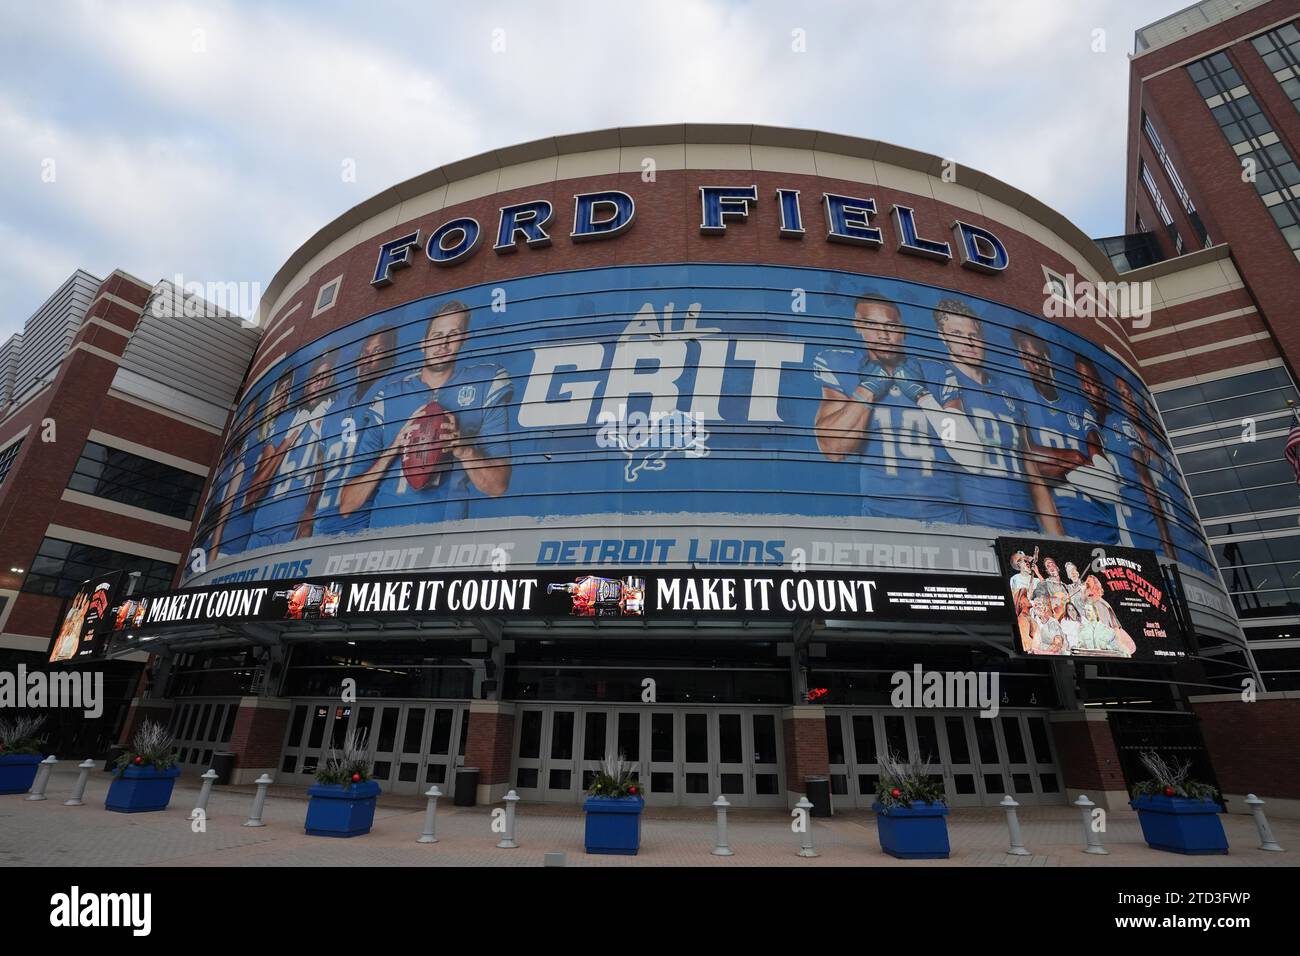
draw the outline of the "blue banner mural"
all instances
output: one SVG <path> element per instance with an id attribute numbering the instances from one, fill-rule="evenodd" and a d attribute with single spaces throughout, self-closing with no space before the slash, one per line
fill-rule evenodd
<path id="1" fill-rule="evenodd" d="M 1113 356 L 1071 330 L 988 301 L 898 280 L 817 270 L 733 265 L 687 265 L 596 269 L 518 279 L 409 303 L 353 323 L 298 351 L 262 377 L 241 406 L 201 521 L 199 573 L 295 556 L 289 574 L 347 572 L 311 559 L 346 541 L 407 541 L 454 532 L 464 541 L 483 529 L 530 528 L 536 548 L 511 558 L 541 564 L 564 542 L 586 542 L 576 561 L 628 562 L 627 548 L 600 551 L 627 530 L 651 553 L 676 524 L 766 528 L 734 561 L 777 564 L 790 558 L 778 529 L 874 528 L 897 538 L 921 532 L 985 539 L 1010 531 L 1148 548 L 1209 574 L 1209 555 L 1145 387 Z"/>

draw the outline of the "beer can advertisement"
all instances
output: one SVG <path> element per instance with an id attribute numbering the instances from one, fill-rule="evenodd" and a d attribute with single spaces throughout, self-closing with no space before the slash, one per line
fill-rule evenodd
<path id="1" fill-rule="evenodd" d="M 1026 538 L 998 538 L 997 546 L 1014 616 L 1015 650 L 1026 655 L 1145 660 L 1163 660 L 1187 657 L 1187 644 L 1161 567 L 1153 551 Z"/>

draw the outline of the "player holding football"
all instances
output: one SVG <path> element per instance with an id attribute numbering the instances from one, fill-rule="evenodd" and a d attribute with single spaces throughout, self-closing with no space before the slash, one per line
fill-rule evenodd
<path id="1" fill-rule="evenodd" d="M 465 518 L 473 495 L 500 496 L 508 489 L 511 472 L 508 440 L 508 403 L 514 391 L 508 375 L 502 367 L 486 363 L 458 368 L 456 358 L 467 337 L 470 320 L 470 307 L 454 299 L 438 309 L 427 325 L 421 347 L 424 363 L 422 369 L 384 384 L 386 417 L 359 437 L 360 460 L 373 462 L 367 470 L 343 484 L 338 509 L 344 518 L 371 504 L 370 527 L 387 527 Z"/>
<path id="2" fill-rule="evenodd" d="M 997 528 L 1062 533 L 1058 514 L 1050 492 L 1038 470 L 1036 461 L 1023 455 L 1028 439 L 1012 384 L 985 365 L 986 350 L 983 327 L 970 306 L 958 299 L 943 299 L 933 311 L 936 328 L 949 353 L 940 400 L 944 410 L 961 413 L 972 425 L 978 444 L 973 446 L 973 461 L 953 449 L 953 457 L 968 473 L 961 478 L 960 489 L 968 523 Z"/>
<path id="3" fill-rule="evenodd" d="M 1119 499 L 1119 483 L 1113 467 L 1106 458 L 1097 423 L 1088 402 L 1080 396 L 1063 391 L 1057 386 L 1049 344 L 1026 327 L 1015 329 L 1011 337 L 1030 381 L 1021 387 L 1019 402 L 1029 444 L 1025 456 L 1051 485 L 1053 498 L 1065 535 L 1105 544 L 1118 544 L 1119 537 L 1113 507 L 1107 505 Z"/>
<path id="4" fill-rule="evenodd" d="M 215 561 L 219 554 L 236 555 L 245 549 L 251 531 L 253 512 L 244 502 L 245 495 L 251 485 L 257 462 L 263 450 L 258 434 L 249 428 L 258 404 L 250 400 L 242 409 L 232 428 L 232 442 L 223 458 L 223 465 L 211 487 L 205 510 L 205 524 L 213 506 L 217 509 L 210 540 L 204 548 L 210 560 Z"/>
<path id="5" fill-rule="evenodd" d="M 943 410 L 926 385 L 927 375 L 918 360 L 905 355 L 905 328 L 897 304 L 866 294 L 855 302 L 853 325 L 866 346 L 865 355 L 855 349 L 829 348 L 816 355 L 813 374 L 822 387 L 822 396 L 814 425 L 819 450 L 833 462 L 859 455 L 862 510 L 864 516 L 957 523 L 963 520 L 957 470 L 941 438 Z"/>
<path id="6" fill-rule="evenodd" d="M 316 507 L 315 534 L 353 534 L 366 530 L 370 520 L 370 510 L 358 509 L 347 515 L 340 514 L 341 493 L 345 484 L 368 462 L 356 453 L 366 433 L 382 427 L 385 415 L 385 381 L 395 362 L 397 344 L 395 328 L 387 327 L 370 334 L 363 342 L 356 361 L 356 385 L 351 394 L 341 399 L 326 417 L 322 431 L 325 448 L 318 464 L 321 493 Z"/>

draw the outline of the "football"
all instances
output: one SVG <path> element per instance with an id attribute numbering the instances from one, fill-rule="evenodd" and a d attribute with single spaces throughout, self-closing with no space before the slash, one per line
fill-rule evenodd
<path id="1" fill-rule="evenodd" d="M 402 453 L 402 473 L 409 486 L 417 491 L 437 483 L 441 471 L 445 468 L 447 453 L 446 443 L 440 440 L 443 423 L 448 414 L 437 402 L 431 400 L 419 410 L 411 420 L 414 424 L 408 435 L 407 441 Z"/>

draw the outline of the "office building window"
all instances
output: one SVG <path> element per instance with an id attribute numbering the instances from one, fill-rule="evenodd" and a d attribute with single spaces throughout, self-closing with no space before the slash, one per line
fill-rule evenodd
<path id="1" fill-rule="evenodd" d="M 1251 181 L 1292 251 L 1300 258 L 1300 195 L 1296 190 L 1300 185 L 1300 168 L 1225 53 L 1221 52 L 1189 65 L 1187 71 L 1240 161 L 1245 179 Z"/>
<path id="2" fill-rule="evenodd" d="M 1143 129 L 1152 147 L 1155 151 L 1170 183 L 1177 197 L 1189 219 L 1203 247 L 1208 248 L 1213 244 L 1189 195 L 1150 118 L 1144 112 L 1143 117 Z"/>
<path id="3" fill-rule="evenodd" d="M 18 455 L 20 449 L 23 441 L 20 439 L 7 447 L 0 452 L 0 484 L 4 481 Z"/>
<path id="4" fill-rule="evenodd" d="M 87 442 L 70 478 L 68 487 L 74 490 L 177 518 L 188 520 L 194 516 L 204 481 L 204 477 L 94 442 Z"/>
<path id="5" fill-rule="evenodd" d="M 1144 162 L 1140 161 L 1140 176 L 1147 190 L 1149 196 L 1168 233 L 1177 253 L 1181 254 L 1184 249 L 1182 238 L 1178 231 L 1173 219 L 1156 182 L 1149 168 Z"/>
<path id="6" fill-rule="evenodd" d="M 61 597 L 73 596 L 84 581 L 113 571 L 142 572 L 135 593 L 148 593 L 169 589 L 177 565 L 88 545 L 51 538 L 44 538 L 21 586 L 24 591 Z"/>
<path id="7" fill-rule="evenodd" d="M 1253 45 L 1296 108 L 1300 111 L 1300 30 L 1294 22 L 1253 39 Z"/>

